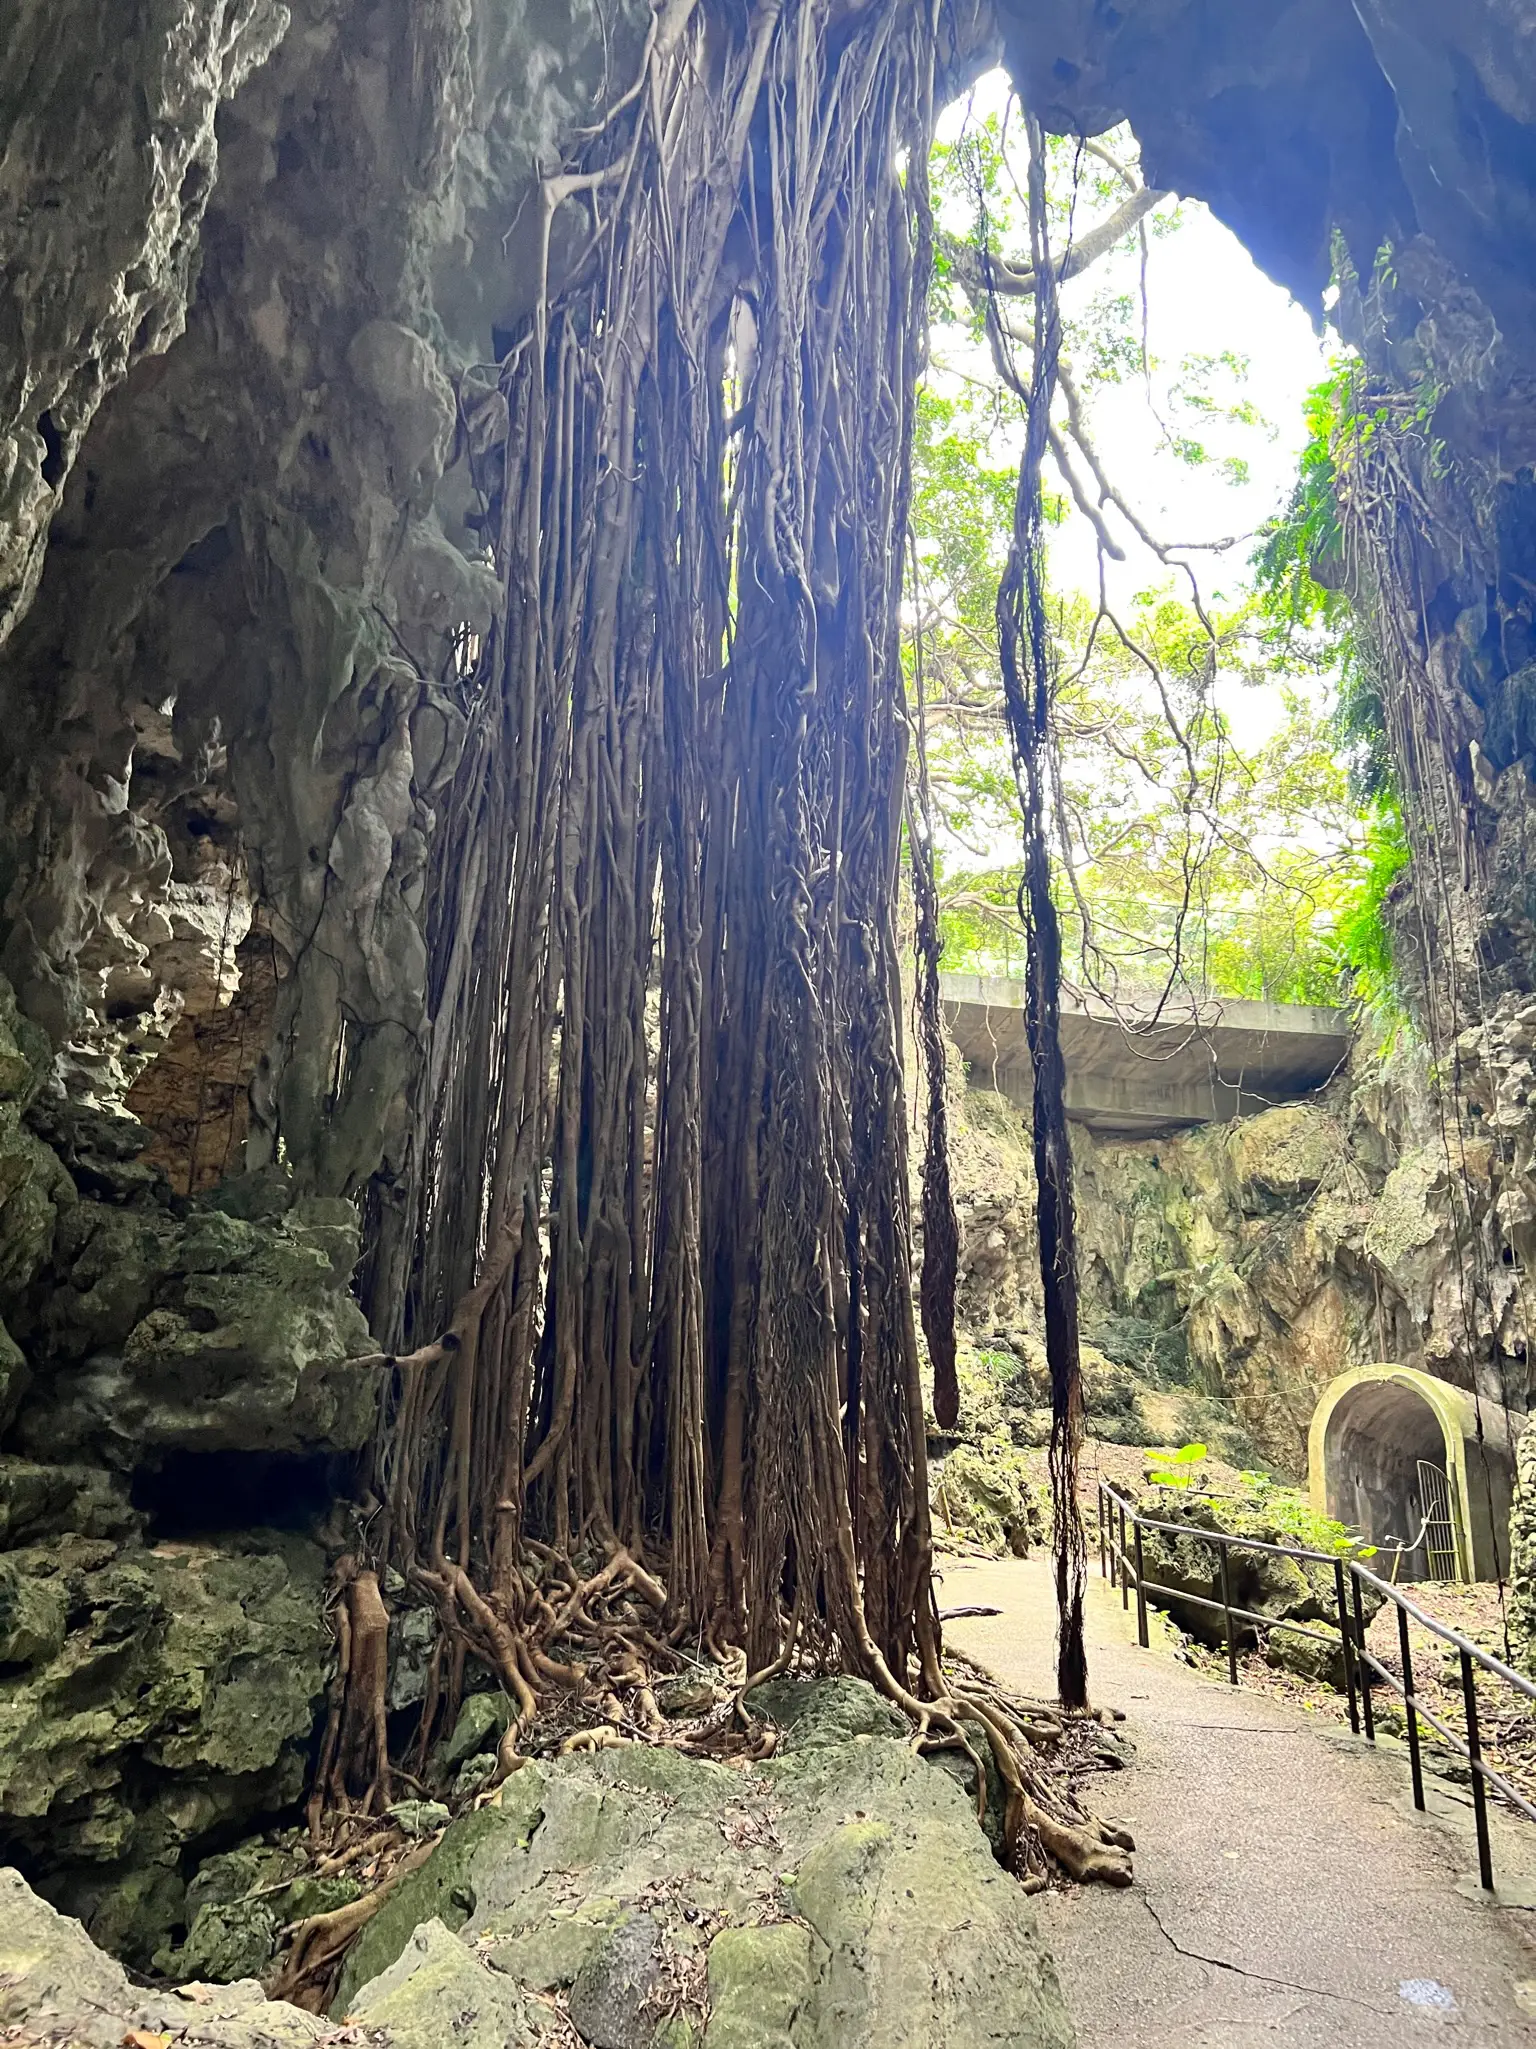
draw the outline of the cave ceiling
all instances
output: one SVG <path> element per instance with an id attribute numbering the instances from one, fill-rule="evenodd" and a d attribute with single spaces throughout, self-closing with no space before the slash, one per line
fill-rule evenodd
<path id="1" fill-rule="evenodd" d="M 1207 202 L 1270 274 L 1315 310 L 1329 281 L 1331 233 L 1341 231 L 1362 271 L 1382 244 L 1428 235 L 1511 333 L 1530 332 L 1536 311 L 1536 13 L 1522 0 L 1101 0 L 999 0 L 1003 59 L 1025 98 L 1055 132 L 1094 134 L 1128 120 L 1139 138 L 1148 182 Z"/>

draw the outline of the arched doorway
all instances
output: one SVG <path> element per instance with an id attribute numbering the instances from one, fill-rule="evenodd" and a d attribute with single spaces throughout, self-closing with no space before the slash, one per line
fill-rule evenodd
<path id="1" fill-rule="evenodd" d="M 1485 1401 L 1480 1420 L 1472 1395 L 1419 1370 L 1386 1363 L 1351 1369 L 1330 1383 L 1318 1403 L 1309 1432 L 1309 1479 L 1313 1506 L 1356 1529 L 1386 1552 L 1404 1546 L 1398 1578 L 1496 1579 L 1507 1570 L 1509 1513 L 1513 1487 L 1513 1457 L 1502 1414 Z"/>

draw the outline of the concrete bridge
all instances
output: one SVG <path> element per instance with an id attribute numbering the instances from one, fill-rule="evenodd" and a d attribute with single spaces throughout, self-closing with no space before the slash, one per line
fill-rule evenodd
<path id="1" fill-rule="evenodd" d="M 1099 999 L 1063 996 L 1062 1032 L 1069 1116 L 1107 1134 L 1148 1134 L 1232 1119 L 1315 1092 L 1339 1069 L 1348 1051 L 1352 1029 L 1347 1013 L 1335 1008 L 1221 998 L 1204 999 L 1196 1016 L 1187 997 L 1172 1000 L 1161 1024 L 1135 1023 L 1152 1015 L 1147 998 L 1124 998 L 1118 1017 Z M 1031 1105 L 1032 1083 L 1025 1028 L 1023 979 L 948 973 L 940 978 L 946 1021 L 976 1085 L 994 1088 L 1023 1109 Z"/>

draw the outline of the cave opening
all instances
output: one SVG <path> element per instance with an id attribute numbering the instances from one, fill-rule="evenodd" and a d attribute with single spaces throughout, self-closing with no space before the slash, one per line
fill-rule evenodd
<path id="1" fill-rule="evenodd" d="M 1438 1417 L 1418 1392 L 1390 1382 L 1346 1395 L 1330 1423 L 1326 1447 L 1328 1512 L 1400 1561 L 1402 1578 L 1413 1581 L 1459 1577 L 1455 1523 L 1461 1519 L 1448 1489 L 1446 1436 Z"/>
<path id="2" fill-rule="evenodd" d="M 1506 1415 L 1501 1405 L 1414 1368 L 1382 1364 L 1348 1370 L 1323 1390 L 1309 1432 L 1313 1505 L 1380 1550 L 1376 1566 L 1387 1577 L 1409 1581 L 1504 1580 L 1509 1567 L 1509 1518 L 1518 1489 L 1512 1435 L 1524 1419 Z"/>
<path id="3" fill-rule="evenodd" d="M 130 1485 L 131 1506 L 147 1517 L 146 1537 L 151 1541 L 209 1538 L 249 1529 L 307 1532 L 317 1528 L 351 1489 L 356 1460 L 324 1451 L 286 1452 L 231 1449 L 196 1451 L 179 1448 L 168 1451 L 157 1463 L 136 1467 Z"/>

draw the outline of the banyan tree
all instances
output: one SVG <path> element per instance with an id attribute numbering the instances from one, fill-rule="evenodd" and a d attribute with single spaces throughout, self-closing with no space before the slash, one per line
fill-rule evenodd
<path id="1" fill-rule="evenodd" d="M 468 677 L 469 739 L 437 833 L 429 886 L 432 1028 L 414 1120 L 406 1224 L 374 1274 L 375 1320 L 393 1372 L 365 1516 L 341 1577 L 342 1668 L 315 1801 L 388 1795 L 381 1580 L 429 1595 L 440 1623 L 417 1755 L 455 1707 L 468 1654 L 489 1665 L 516 1705 L 504 1769 L 553 1701 L 658 1727 L 649 1682 L 681 1645 L 721 1658 L 743 1682 L 794 1659 L 862 1674 L 907 1711 L 921 1740 L 991 1744 L 1006 1783 L 1013 1865 L 1125 1878 L 1124 1838 L 1086 1819 L 1029 1742 L 1041 1733 L 987 1685 L 945 1667 L 933 1587 L 908 1175 L 898 894 L 910 736 L 899 639 L 910 443 L 932 241 L 926 187 L 936 63 L 950 31 L 928 0 L 848 7 L 807 0 L 717 6 L 670 0 L 650 17 L 639 67 L 538 195 L 540 287 L 531 317 L 460 389 L 461 423 L 504 603 Z M 922 1294 L 943 1405 L 953 1399 L 953 1224 L 940 1155 L 927 1162 L 928 1264 Z M 1070 1459 L 1074 1389 L 1059 1373 L 1058 1465 Z M 930 916 L 920 982 L 931 1043 L 937 1004 Z M 1016 672 L 1043 658 L 1028 632 L 1010 637 Z M 1027 539 L 1037 481 L 1026 460 L 1019 532 Z M 931 1133 L 942 1144 L 943 1087 L 930 1091 Z"/>

